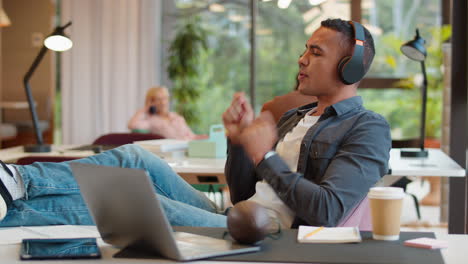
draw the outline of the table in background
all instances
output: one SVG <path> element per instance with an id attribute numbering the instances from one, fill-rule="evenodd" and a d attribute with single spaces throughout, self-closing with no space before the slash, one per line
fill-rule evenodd
<path id="1" fill-rule="evenodd" d="M 391 149 L 390 154 L 389 166 L 391 170 L 389 174 L 393 176 L 431 176 L 454 177 L 465 177 L 465 170 L 440 149 L 433 149 L 428 149 L 428 157 L 424 158 L 419 158 L 401 157 L 400 154 L 401 149 Z"/>
<path id="2" fill-rule="evenodd" d="M 454 177 L 465 177 L 465 170 L 454 161 L 446 154 L 439 149 L 426 149 L 430 152 L 428 158 L 414 158 L 400 157 L 400 149 L 391 149 L 389 164 L 390 170 L 388 176 L 431 176 Z M 177 159 L 169 158 L 165 161 L 178 173 L 185 175 L 185 178 L 189 183 L 194 184 L 206 182 L 223 184 L 226 183 L 224 172 L 225 159 L 193 158 L 185 158 Z M 62 156 L 85 157 L 96 154 L 91 151 L 83 151 L 69 150 L 80 145 L 52 145 L 52 152 L 46 153 L 25 153 L 21 146 L 4 149 L 0 150 L 0 159 L 4 161 L 13 163 L 20 158 L 30 156 Z"/>
<path id="3" fill-rule="evenodd" d="M 230 205 L 229 195 L 225 187 L 226 183 L 224 172 L 225 159 L 188 158 L 165 158 L 167 162 L 174 170 L 178 174 L 186 181 L 200 191 L 206 192 L 209 198 L 211 199 L 222 209 Z M 47 153 L 25 153 L 22 146 L 14 147 L 0 150 L 0 159 L 8 163 L 14 163 L 18 160 L 29 156 L 58 157 L 66 157 L 83 158 L 96 154 L 90 150 L 70 150 L 81 146 L 79 145 L 52 145 L 52 151 Z"/>
<path id="4" fill-rule="evenodd" d="M 25 101 L 0 101 L 0 108 L 5 109 L 24 109 L 29 108 L 29 104 Z"/>
<path id="5" fill-rule="evenodd" d="M 3 109 L 26 109 L 30 107 L 26 101 L 0 101 L 0 123 L 4 122 L 3 121 Z M 12 127 L 16 132 L 15 125 L 13 124 L 6 124 L 6 125 Z M 1 137 L 0 140 L 2 140 Z"/>
<path id="6" fill-rule="evenodd" d="M 405 176 L 423 176 L 458 177 L 466 177 L 466 170 L 459 165 L 445 153 L 440 149 L 436 149 L 428 148 L 428 157 L 422 158 L 401 157 L 400 152 L 401 149 L 392 149 L 390 153 L 390 158 L 389 165 L 390 171 L 389 175 L 402 177 Z M 441 187 L 441 196 L 442 198 L 440 206 L 440 221 L 446 223 L 448 219 L 448 204 L 450 203 L 454 204 L 456 201 L 447 201 L 448 194 L 446 188 Z M 396 181 L 397 177 L 385 177 L 383 180 L 387 186 L 392 182 Z M 464 210 L 464 208 L 460 208 L 459 209 Z"/>
<path id="7" fill-rule="evenodd" d="M 166 159 L 166 160 L 170 166 L 190 184 L 227 184 L 224 175 L 224 169 L 225 159 L 186 158 L 180 159 L 172 159 Z M 43 156 L 66 157 L 84 158 L 95 154 L 93 151 L 69 150 L 73 148 L 79 147 L 79 145 L 52 145 L 52 151 L 47 153 L 25 153 L 22 146 L 14 147 L 0 150 L 0 159 L 8 163 L 14 163 L 21 158 L 31 156 Z"/>

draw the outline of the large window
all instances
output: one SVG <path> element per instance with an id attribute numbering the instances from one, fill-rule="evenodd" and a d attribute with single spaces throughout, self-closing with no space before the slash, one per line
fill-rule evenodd
<path id="1" fill-rule="evenodd" d="M 193 103 L 200 117 L 198 122 L 189 124 L 197 133 L 208 133 L 210 125 L 222 123 L 221 116 L 223 112 L 230 103 L 234 93 L 240 91 L 248 93 L 249 87 L 249 63 L 250 43 L 249 39 L 250 21 L 249 0 L 229 1 L 218 1 L 218 4 L 213 1 L 181 0 L 176 0 L 174 13 L 165 14 L 164 21 L 175 21 L 178 26 L 191 22 L 195 16 L 199 18 L 200 26 L 207 31 L 207 38 L 208 48 L 199 58 L 198 66 L 199 76 L 197 83 L 200 98 Z"/>
<path id="2" fill-rule="evenodd" d="M 255 107 L 258 111 L 264 103 L 275 96 L 287 93 L 295 88 L 295 77 L 298 69 L 297 62 L 299 55 L 303 52 L 305 42 L 323 19 L 337 17 L 359 21 L 369 28 L 374 37 L 377 51 L 373 66 L 363 82 L 359 94 L 364 97 L 366 107 L 384 115 L 391 124 L 393 138 L 409 138 L 418 136 L 420 105 L 419 96 L 420 64 L 410 60 L 400 53 L 399 49 L 402 43 L 413 38 L 417 27 L 426 40 L 428 49 L 427 70 L 429 75 L 430 89 L 429 100 L 435 102 L 428 105 L 428 123 L 435 128 L 434 136 L 440 135 L 440 126 L 441 104 L 434 99 L 441 96 L 441 53 L 437 50 L 441 40 L 440 28 L 441 20 L 441 0 L 328 0 L 324 1 L 304 0 L 293 0 L 285 10 L 278 7 L 278 1 L 257 1 L 256 46 Z M 191 125 L 198 133 L 207 133 L 210 124 L 220 123 L 222 113 L 229 103 L 234 92 L 239 91 L 249 92 L 250 69 L 249 58 L 251 50 L 249 35 L 251 25 L 250 0 L 229 1 L 225 0 L 212 1 L 202 0 L 175 0 L 175 11 L 165 15 L 165 20 L 175 21 L 180 24 L 186 23 L 188 17 L 198 15 L 201 19 L 201 24 L 208 32 L 208 49 L 199 59 L 200 77 L 198 83 L 201 96 L 195 103 L 201 118 L 199 122 Z"/>
<path id="3" fill-rule="evenodd" d="M 448 35 L 441 30 L 441 0 L 361 0 L 361 22 L 373 33 L 376 49 L 376 56 L 367 78 L 373 78 L 373 86 L 367 87 L 377 89 L 360 89 L 359 94 L 364 97 L 365 106 L 385 116 L 392 127 L 392 138 L 396 139 L 407 138 L 419 138 L 421 103 L 421 87 L 422 79 L 420 63 L 409 59 L 400 52 L 400 45 L 414 38 L 416 28 L 418 28 L 422 37 L 426 39 L 426 47 L 428 52 L 426 63 L 428 78 L 428 91 L 426 136 L 439 138 L 441 131 L 442 103 L 442 89 L 443 85 L 442 72 L 442 53 L 441 46 L 442 42 Z M 399 87 L 404 89 L 394 89 Z"/>
<path id="4" fill-rule="evenodd" d="M 432 34 L 435 28 L 439 28 L 441 24 L 441 7 L 440 0 L 362 0 L 361 7 L 362 15 L 362 22 L 371 32 L 375 41 L 376 51 L 376 57 L 369 73 L 366 77 L 395 78 L 405 78 L 421 72 L 419 63 L 410 60 L 400 52 L 400 48 L 401 44 L 414 38 L 416 28 L 419 28 L 421 36 L 425 38 L 428 44 L 434 42 L 438 36 Z"/>

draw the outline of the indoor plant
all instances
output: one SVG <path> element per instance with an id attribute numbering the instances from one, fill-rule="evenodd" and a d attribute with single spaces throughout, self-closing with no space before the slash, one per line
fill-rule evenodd
<path id="1" fill-rule="evenodd" d="M 172 82 L 172 90 L 173 97 L 176 102 L 176 112 L 184 116 L 188 124 L 192 125 L 198 121 L 197 109 L 193 103 L 200 95 L 198 87 L 198 60 L 201 53 L 207 49 L 206 32 L 201 26 L 200 18 L 193 18 L 178 28 L 176 35 L 169 48 L 169 64 L 167 68 L 168 74 Z"/>

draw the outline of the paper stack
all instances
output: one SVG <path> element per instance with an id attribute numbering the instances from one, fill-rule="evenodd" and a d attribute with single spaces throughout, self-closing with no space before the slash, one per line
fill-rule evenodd
<path id="1" fill-rule="evenodd" d="M 415 239 L 407 240 L 404 242 L 405 247 L 406 246 L 421 248 L 434 249 L 447 248 L 448 246 L 448 241 L 435 239 L 433 238 L 432 238 L 423 237 Z"/>
<path id="2" fill-rule="evenodd" d="M 153 140 L 135 141 L 134 143 L 151 152 L 157 155 L 162 158 L 173 158 L 181 156 L 184 156 L 188 148 L 188 140 L 164 139 L 156 139 L 158 140 Z"/>
<path id="3" fill-rule="evenodd" d="M 306 226 L 299 226 L 297 238 L 299 243 L 348 243 L 361 242 L 362 240 L 358 227 L 334 227 L 326 228 L 328 227 Z"/>

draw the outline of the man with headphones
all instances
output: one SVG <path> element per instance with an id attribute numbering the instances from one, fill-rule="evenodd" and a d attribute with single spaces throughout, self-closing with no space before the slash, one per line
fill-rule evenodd
<path id="1" fill-rule="evenodd" d="M 372 38 L 368 31 L 357 23 L 335 19 L 324 21 L 307 42 L 305 51 L 299 60 L 299 90 L 302 94 L 317 96 L 318 102 L 291 110 L 284 114 L 277 125 L 267 113 L 263 113 L 255 120 L 253 111 L 243 94 L 236 94 L 230 106 L 222 116 L 230 140 L 228 157 L 225 169 L 233 203 L 249 199 L 267 207 L 274 218 L 278 218 L 283 228 L 296 227 L 300 224 L 335 226 L 365 197 L 369 189 L 386 173 L 391 142 L 388 123 L 381 116 L 364 109 L 361 98 L 355 95 L 358 84 L 370 66 L 374 53 Z M 93 221 L 88 211 L 69 166 L 69 162 L 55 163 L 35 163 L 23 166 L 0 163 L 0 227 L 13 226 L 70 224 L 91 225 Z M 86 158 L 71 162 L 90 163 L 109 166 L 144 169 L 149 175 L 170 224 L 180 226 L 211 226 L 226 227 L 226 216 L 202 193 L 197 191 L 175 173 L 165 161 L 136 145 L 129 144 Z M 108 188 L 113 188 L 111 181 Z"/>
<path id="2" fill-rule="evenodd" d="M 319 101 L 286 112 L 276 125 L 268 112 L 263 112 L 256 118 L 243 92 L 235 94 L 231 105 L 222 116 L 229 138 L 228 156 L 225 171 L 230 189 L 231 200 L 234 204 L 247 199 L 258 203 L 269 209 L 271 216 L 279 219 L 284 228 L 295 227 L 302 224 L 318 226 L 338 226 L 346 217 L 366 196 L 369 190 L 388 170 L 389 152 L 391 148 L 390 127 L 383 117 L 364 108 L 361 97 L 357 96 L 358 84 L 370 67 L 375 52 L 372 36 L 360 23 L 338 19 L 329 19 L 321 22 L 321 27 L 313 33 L 307 42 L 305 52 L 299 59 L 298 91 L 305 95 L 316 96 Z"/>

